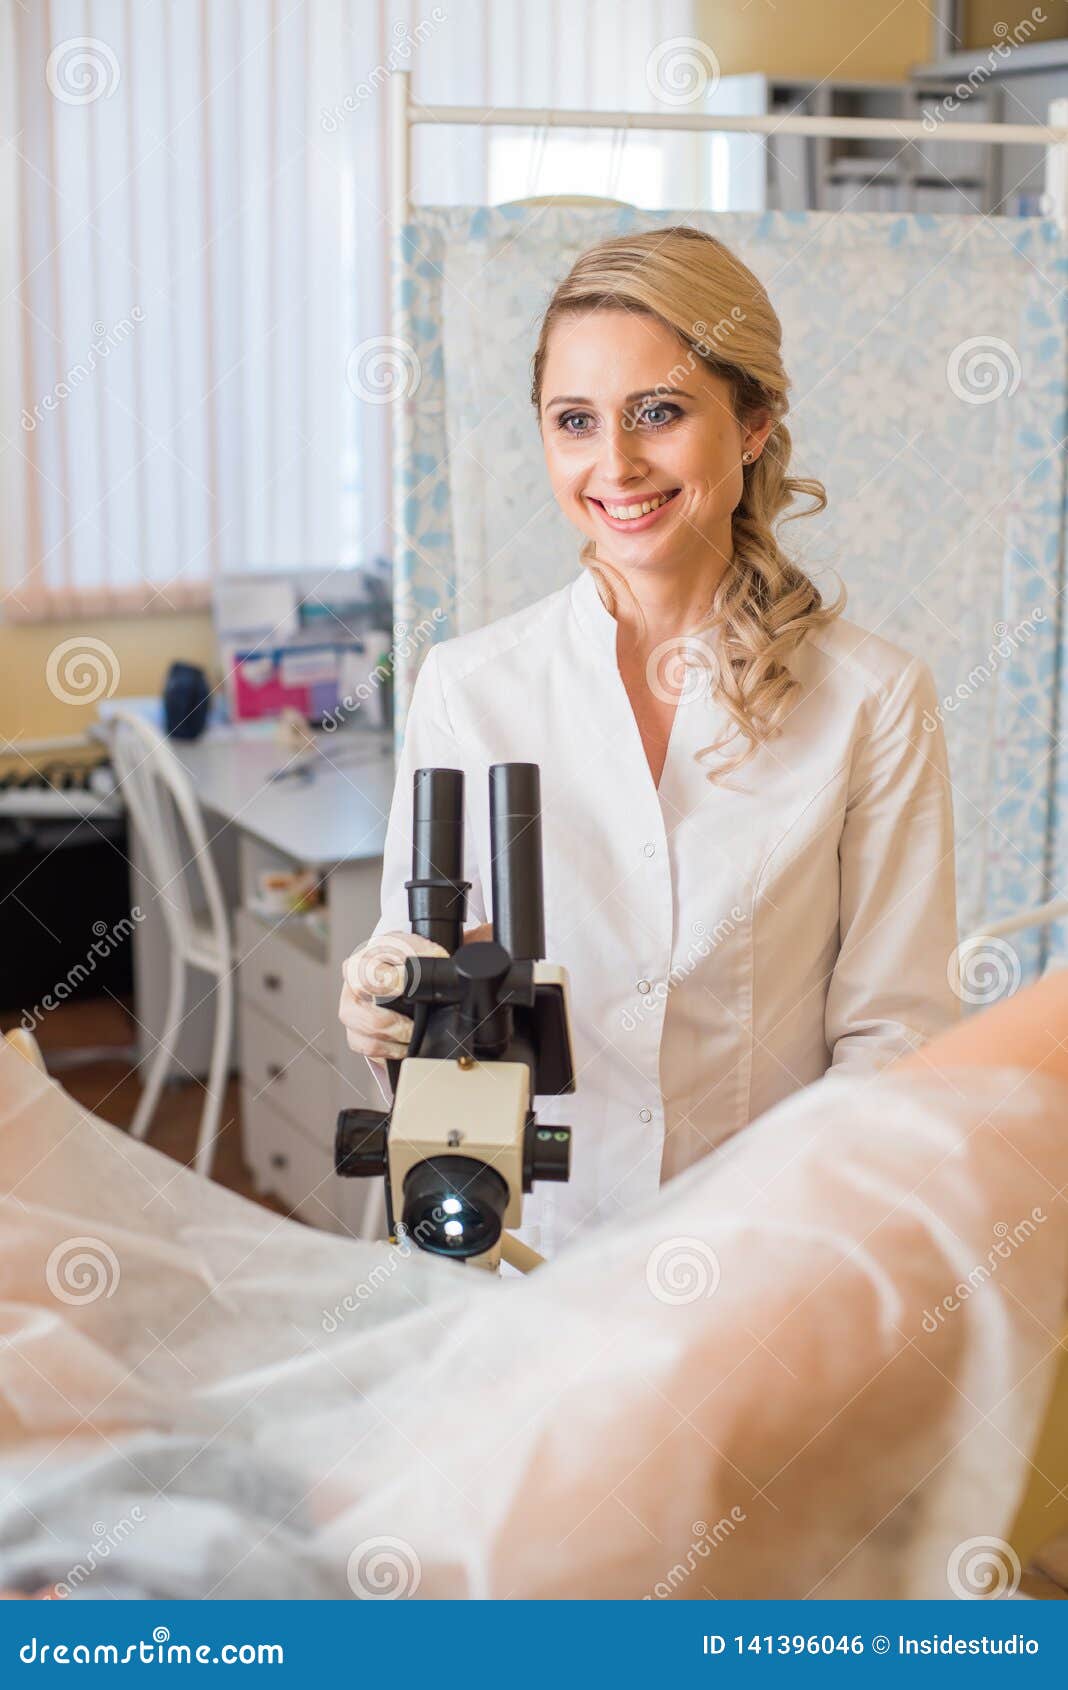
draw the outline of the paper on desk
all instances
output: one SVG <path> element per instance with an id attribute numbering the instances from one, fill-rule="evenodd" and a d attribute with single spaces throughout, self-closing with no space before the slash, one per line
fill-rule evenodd
<path id="1" fill-rule="evenodd" d="M 297 601 L 298 595 L 295 582 L 289 579 L 268 580 L 258 576 L 253 582 L 244 582 L 237 578 L 225 578 L 217 587 L 213 600 L 216 628 L 220 638 L 228 640 L 265 635 L 271 647 L 282 645 L 296 633 L 298 625 Z"/>
<path id="2" fill-rule="evenodd" d="M 783 1104 L 659 1194 L 640 1214 L 584 1238 L 530 1278 L 503 1283 L 447 1262 L 314 1232 L 249 1204 L 92 1118 L 12 1052 L 0 1050 L 0 1195 L 3 1200 L 0 1577 L 24 1587 L 60 1578 L 77 1596 L 136 1591 L 157 1596 L 947 1596 L 973 1573 L 973 1539 L 1005 1536 L 1048 1383 L 1066 1279 L 1068 1144 L 1063 1128 L 1068 1089 L 1012 1070 L 960 1079 L 960 1090 L 899 1076 L 827 1080 Z"/>

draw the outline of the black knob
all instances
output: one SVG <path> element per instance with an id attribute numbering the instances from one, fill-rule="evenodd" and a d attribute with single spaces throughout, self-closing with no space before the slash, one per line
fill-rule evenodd
<path id="1" fill-rule="evenodd" d="M 374 1110 L 350 1109 L 339 1112 L 335 1142 L 335 1172 L 343 1177 L 371 1177 L 385 1175 L 388 1169 L 388 1140 L 389 1114 Z"/>
<path id="2" fill-rule="evenodd" d="M 567 1182 L 570 1170 L 571 1128 L 564 1126 L 539 1126 L 530 1120 L 526 1130 L 526 1155 L 525 1160 L 531 1181 Z"/>

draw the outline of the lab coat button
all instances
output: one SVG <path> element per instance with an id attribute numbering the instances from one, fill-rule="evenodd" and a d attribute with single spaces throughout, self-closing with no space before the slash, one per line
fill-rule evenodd
<path id="1" fill-rule="evenodd" d="M 651 842 L 647 842 L 644 846 L 644 853 L 647 857 L 651 857 L 654 853 L 655 849 L 655 845 Z"/>
<path id="2" fill-rule="evenodd" d="M 644 1122 L 649 1122 L 652 1118 L 652 1113 L 648 1108 L 644 1107 L 639 1112 L 639 1118 Z"/>
<path id="3" fill-rule="evenodd" d="M 642 979 L 637 982 L 637 990 L 643 996 L 648 994 L 651 989 L 651 984 L 647 979 Z"/>

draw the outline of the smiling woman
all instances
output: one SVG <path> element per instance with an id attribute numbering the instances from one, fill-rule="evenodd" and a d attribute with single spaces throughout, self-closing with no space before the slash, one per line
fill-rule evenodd
<path id="1" fill-rule="evenodd" d="M 843 600 L 825 609 L 819 590 L 780 550 L 772 526 L 796 493 L 812 496 L 810 512 L 824 508 L 827 498 L 820 482 L 788 477 L 792 441 L 785 424 L 788 382 L 781 360 L 781 324 L 761 283 L 722 242 L 686 225 L 606 241 L 586 252 L 555 291 L 543 321 L 533 364 L 532 390 L 553 490 L 563 510 L 588 538 L 581 555 L 597 576 L 639 673 L 655 645 L 682 627 L 694 634 L 715 627 L 719 633 L 716 684 L 729 719 L 726 736 L 741 739 L 732 758 L 719 757 L 709 779 L 723 774 L 774 733 L 796 688 L 785 661 L 807 632 L 834 619 Z M 612 589 L 612 579 L 630 596 L 625 608 Z"/>
<path id="2" fill-rule="evenodd" d="M 822 484 L 793 477 L 779 320 L 758 280 L 716 239 L 675 226 L 602 243 L 581 257 L 553 294 L 534 350 L 532 387 L 552 494 L 583 540 L 579 578 L 522 610 L 430 648 L 416 680 L 386 838 L 381 919 L 368 945 L 350 957 L 339 1010 L 352 1048 L 373 1060 L 404 1057 L 413 1023 L 374 1004 L 375 958 L 406 947 L 414 771 L 438 765 L 465 771 L 468 921 L 485 923 L 492 868 L 486 765 L 527 761 L 541 766 L 547 960 L 565 966 L 570 978 L 576 1095 L 539 1099 L 539 1121 L 573 1126 L 572 1178 L 527 1197 L 521 1240 L 547 1256 L 592 1224 L 643 1206 L 658 1183 L 684 1171 L 772 1105 L 828 1070 L 874 1070 L 953 1023 L 959 1010 L 948 976 L 957 941 L 950 787 L 941 724 L 923 729 L 936 697 L 929 670 L 906 652 L 848 622 L 780 546 L 775 527 L 797 494 L 823 508 Z"/>

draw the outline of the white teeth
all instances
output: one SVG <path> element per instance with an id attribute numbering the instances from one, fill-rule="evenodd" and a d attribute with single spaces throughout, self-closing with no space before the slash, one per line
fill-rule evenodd
<path id="1" fill-rule="evenodd" d="M 616 520 L 633 520 L 658 508 L 667 502 L 669 495 L 659 495 L 653 500 L 626 506 L 604 505 L 606 512 Z"/>

